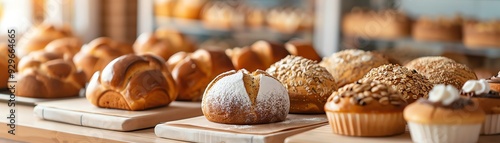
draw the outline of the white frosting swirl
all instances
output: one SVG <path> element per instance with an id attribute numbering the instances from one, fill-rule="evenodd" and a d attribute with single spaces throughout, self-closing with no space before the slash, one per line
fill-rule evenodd
<path id="1" fill-rule="evenodd" d="M 454 86 L 450 85 L 438 84 L 440 85 L 435 85 L 431 91 L 429 93 L 429 98 L 428 100 L 432 102 L 440 102 L 444 105 L 449 105 L 454 101 L 459 99 L 460 97 L 459 92 Z"/>
<path id="2" fill-rule="evenodd" d="M 488 93 L 490 91 L 490 87 L 488 82 L 484 79 L 479 79 L 481 80 L 469 80 L 463 85 L 462 90 L 467 93 L 474 92 L 476 94 Z"/>

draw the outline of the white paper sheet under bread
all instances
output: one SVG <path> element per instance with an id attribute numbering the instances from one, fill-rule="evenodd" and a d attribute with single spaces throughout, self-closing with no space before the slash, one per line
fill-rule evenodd
<path id="1" fill-rule="evenodd" d="M 48 120 L 83 126 L 113 130 L 124 131 L 128 131 L 152 127 L 162 122 L 189 118 L 202 115 L 200 102 L 181 102 L 177 101 L 173 102 L 168 106 L 141 111 L 131 111 L 112 109 L 98 108 L 88 102 L 84 97 L 80 99 L 73 99 L 57 101 L 45 102 L 39 104 L 34 108 L 34 112 L 37 117 Z"/>

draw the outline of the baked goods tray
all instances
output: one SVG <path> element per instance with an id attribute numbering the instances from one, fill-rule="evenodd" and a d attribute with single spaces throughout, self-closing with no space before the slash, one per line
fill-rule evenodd
<path id="1" fill-rule="evenodd" d="M 174 101 L 169 106 L 156 108 L 142 111 L 131 111 L 112 109 L 99 108 L 93 105 L 83 97 L 79 99 L 72 99 L 39 103 L 34 109 L 35 116 L 45 120 L 54 121 L 71 124 L 82 126 L 121 131 L 129 131 L 153 127 L 158 124 L 164 122 L 188 118 L 202 115 L 200 102 L 186 102 Z"/>
<path id="2" fill-rule="evenodd" d="M 232 142 L 245 143 L 243 142 L 252 143 L 268 143 L 283 142 L 286 137 L 312 129 L 327 124 L 327 119 L 325 115 L 298 115 L 290 114 L 285 121 L 276 123 L 253 125 L 232 125 L 215 123 L 209 121 L 203 116 L 159 124 L 155 128 L 155 134 L 159 137 L 184 141 L 193 142 Z"/>
<path id="3" fill-rule="evenodd" d="M 359 137 L 345 136 L 332 133 L 332 129 L 330 125 L 325 125 L 318 128 L 288 137 L 285 141 L 287 143 L 293 143 L 316 142 L 323 142 L 327 141 L 331 143 L 371 143 L 413 143 L 409 132 L 400 135 L 385 137 Z M 500 135 L 489 135 L 487 136 L 480 136 L 478 142 L 479 143 L 498 143 L 500 140 Z"/>
<path id="4" fill-rule="evenodd" d="M 81 96 L 79 97 L 58 98 L 33 98 L 16 96 L 15 99 L 16 103 L 20 103 L 28 105 L 35 105 L 41 102 L 53 101 L 69 99 L 81 98 Z M 3 90 L 1 91 L 0 92 L 0 101 L 3 102 L 7 102 L 12 99 L 11 98 L 10 96 L 11 94 L 9 90 Z"/>

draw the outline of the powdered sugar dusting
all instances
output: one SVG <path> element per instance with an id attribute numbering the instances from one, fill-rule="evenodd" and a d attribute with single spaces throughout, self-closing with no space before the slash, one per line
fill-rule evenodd
<path id="1" fill-rule="evenodd" d="M 204 106 L 209 105 L 213 108 L 209 108 L 207 113 L 216 114 L 225 118 L 229 118 L 232 113 L 236 111 L 249 111 L 251 108 L 251 102 L 249 97 L 244 87 L 243 77 L 243 73 L 240 71 L 236 73 L 222 78 L 214 84 L 204 97 L 205 98 L 202 102 L 202 110 L 205 109 Z M 238 109 L 231 109 L 233 108 L 240 108 Z M 255 116 L 251 118 L 256 118 Z"/>
<path id="2" fill-rule="evenodd" d="M 287 90 L 280 82 L 273 78 L 260 74 L 260 85 L 258 93 L 256 102 L 257 104 L 256 108 L 256 112 L 259 112 L 261 119 L 271 119 L 270 122 L 280 121 L 284 120 L 289 111 L 290 105 L 289 95 Z"/>

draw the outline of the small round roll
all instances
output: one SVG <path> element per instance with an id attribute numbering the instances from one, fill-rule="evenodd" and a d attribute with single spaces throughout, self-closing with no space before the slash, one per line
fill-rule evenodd
<path id="1" fill-rule="evenodd" d="M 317 62 L 297 56 L 290 55 L 272 65 L 272 66 L 265 71 L 278 79 L 287 88 L 291 104 L 290 109 L 290 113 L 324 113 L 324 106 L 328 98 L 332 92 L 337 90 L 337 86 L 334 79 L 325 68 L 318 65 Z"/>
<path id="2" fill-rule="evenodd" d="M 209 121 L 227 124 L 260 124 L 277 122 L 285 120 L 290 108 L 290 102 L 289 97 L 285 88 L 281 83 L 272 76 L 265 72 L 260 70 L 250 73 L 245 70 L 236 71 L 232 70 L 219 75 L 210 83 L 205 91 L 202 102 L 202 111 L 204 115 Z"/>

